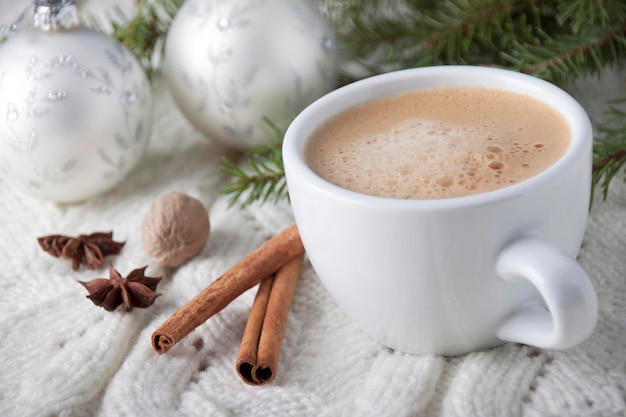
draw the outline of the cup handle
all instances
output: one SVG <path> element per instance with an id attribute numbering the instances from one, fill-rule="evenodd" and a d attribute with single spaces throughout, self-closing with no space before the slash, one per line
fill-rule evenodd
<path id="1" fill-rule="evenodd" d="M 577 261 L 538 235 L 527 234 L 518 237 L 506 245 L 497 259 L 496 270 L 499 276 L 508 281 L 523 279 L 530 281 L 542 296 L 544 305 L 539 300 L 523 304 L 509 316 L 497 331 L 496 336 L 505 341 L 520 343 L 548 349 L 565 349 L 581 343 L 593 332 L 598 318 L 598 302 L 596 293 L 589 277 Z"/>

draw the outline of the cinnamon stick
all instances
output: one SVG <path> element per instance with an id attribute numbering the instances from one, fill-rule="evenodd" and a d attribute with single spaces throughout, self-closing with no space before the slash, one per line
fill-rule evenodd
<path id="1" fill-rule="evenodd" d="M 273 237 L 241 260 L 192 299 L 178 310 L 152 333 L 152 346 L 159 353 L 165 353 L 184 337 L 215 314 L 220 311 L 241 294 L 275 272 L 280 267 L 296 256 L 305 252 L 296 225 L 294 224 Z"/>
<path id="2" fill-rule="evenodd" d="M 236 369 L 241 378 L 246 382 L 250 384 L 255 384 L 253 376 L 253 370 L 257 362 L 257 354 L 260 336 L 262 329 L 272 286 L 274 282 L 274 275 L 261 282 L 257 291 L 242 338 L 240 350 L 236 364 Z"/>
<path id="3" fill-rule="evenodd" d="M 300 274 L 304 256 L 300 254 L 279 268 L 275 275 L 262 282 L 255 298 L 244 333 L 236 368 L 243 381 L 253 385 L 261 385 L 271 382 L 275 376 L 286 323 L 296 285 Z"/>

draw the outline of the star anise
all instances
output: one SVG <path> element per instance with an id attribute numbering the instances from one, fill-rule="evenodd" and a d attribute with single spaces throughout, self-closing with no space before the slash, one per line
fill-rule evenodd
<path id="1" fill-rule="evenodd" d="M 81 263 L 86 268 L 92 270 L 101 268 L 104 263 L 104 256 L 119 254 L 125 242 L 117 242 L 112 239 L 113 232 L 97 232 L 87 235 L 80 235 L 77 237 L 71 237 L 60 235 L 51 235 L 40 237 L 37 240 L 41 248 L 53 256 L 66 258 L 72 260 L 72 269 L 77 271 Z"/>
<path id="2" fill-rule="evenodd" d="M 156 290 L 158 284 L 163 277 L 149 277 L 144 275 L 146 267 L 135 269 L 124 279 L 119 272 L 110 265 L 109 270 L 109 278 L 97 278 L 88 282 L 77 281 L 86 288 L 89 293 L 87 297 L 97 306 L 103 307 L 106 311 L 113 311 L 121 304 L 124 311 L 131 311 L 133 307 L 140 308 L 145 308 L 150 306 L 160 294 Z"/>

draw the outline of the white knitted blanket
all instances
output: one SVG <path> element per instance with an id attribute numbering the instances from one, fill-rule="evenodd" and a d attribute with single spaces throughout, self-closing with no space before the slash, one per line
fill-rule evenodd
<path id="1" fill-rule="evenodd" d="M 601 304 L 597 330 L 582 345 L 565 351 L 549 351 L 513 344 L 459 357 L 416 356 L 394 352 L 369 339 L 331 300 L 306 261 L 287 323 L 276 379 L 271 384 L 257 388 L 242 383 L 234 369 L 243 331 L 256 289 L 252 288 L 162 356 L 152 349 L 149 336 L 164 320 L 250 251 L 294 221 L 288 203 L 257 205 L 244 209 L 228 206 L 227 198 L 216 192 L 226 179 L 217 171 L 222 155 L 234 155 L 195 132 L 180 114 L 165 91 L 157 85 L 153 137 L 144 160 L 122 185 L 110 192 L 80 204 L 60 206 L 20 194 L 0 182 L 0 415 L 13 417 L 82 416 L 362 416 L 486 416 L 626 416 L 626 185 L 620 180 L 613 181 L 607 201 L 596 198 L 579 261 L 593 278 Z M 38 236 L 56 233 L 69 235 L 114 230 L 114 239 L 127 241 L 121 255 L 107 258 L 122 274 L 148 264 L 147 275 L 164 277 L 158 289 L 162 294 L 150 308 L 108 312 L 91 304 L 78 281 L 107 276 L 107 267 L 97 271 L 71 271 L 71 262 L 45 254 L 35 241 Z M 177 269 L 162 269 L 142 251 L 140 226 L 147 209 L 157 197 L 172 191 L 184 192 L 202 201 L 209 210 L 212 230 L 208 243 L 199 255 Z"/>

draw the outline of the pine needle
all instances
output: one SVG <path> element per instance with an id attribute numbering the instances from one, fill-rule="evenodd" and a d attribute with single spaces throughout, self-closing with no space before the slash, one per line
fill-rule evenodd
<path id="1" fill-rule="evenodd" d="M 608 196 L 609 186 L 611 181 L 626 165 L 626 97 L 618 100 L 611 101 L 607 112 L 609 117 L 608 125 L 599 128 L 599 136 L 596 140 L 594 148 L 593 183 L 595 187 L 600 185 L 604 199 Z"/>
<path id="2" fill-rule="evenodd" d="M 220 168 L 221 172 L 231 177 L 231 181 L 221 189 L 219 193 L 232 196 L 229 201 L 231 207 L 239 202 L 240 207 L 245 207 L 255 202 L 263 202 L 271 201 L 276 202 L 288 197 L 282 158 L 282 141 L 285 134 L 269 119 L 263 118 L 268 143 L 259 146 L 248 152 L 247 167 L 241 167 L 235 162 L 227 158 L 222 158 L 223 164 Z"/>

